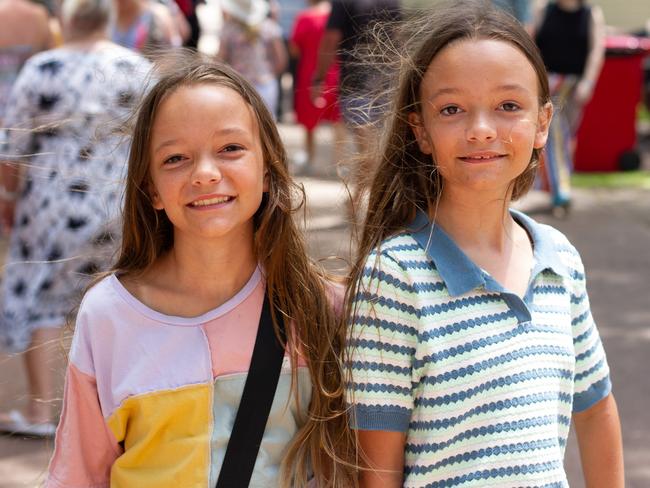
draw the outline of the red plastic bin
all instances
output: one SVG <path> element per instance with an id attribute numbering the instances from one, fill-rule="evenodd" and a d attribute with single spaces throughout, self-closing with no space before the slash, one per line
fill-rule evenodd
<path id="1" fill-rule="evenodd" d="M 608 172 L 621 170 L 621 158 L 636 150 L 637 141 L 636 126 L 637 107 L 641 97 L 643 76 L 642 65 L 644 57 L 650 53 L 650 39 L 628 36 L 611 36 L 606 39 L 606 53 L 603 67 L 595 87 L 592 99 L 585 107 L 582 121 L 577 134 L 574 170 L 580 172 Z"/>

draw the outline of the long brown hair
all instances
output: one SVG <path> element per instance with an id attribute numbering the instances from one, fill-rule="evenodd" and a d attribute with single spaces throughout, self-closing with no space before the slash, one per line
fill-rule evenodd
<path id="1" fill-rule="evenodd" d="M 354 317 L 354 299 L 359 290 L 359 280 L 369 253 L 380 248 L 383 240 L 403 230 L 414 218 L 418 209 L 425 212 L 434 208 L 442 191 L 442 181 L 430 154 L 421 153 L 408 119 L 409 113 L 420 112 L 420 89 L 423 77 L 433 59 L 440 51 L 451 43 L 466 39 L 495 39 L 511 44 L 524 54 L 537 74 L 540 108 L 551 101 L 546 70 L 536 45 L 520 24 L 511 16 L 491 6 L 490 2 L 477 0 L 455 0 L 437 3 L 429 9 L 419 11 L 418 16 L 404 23 L 398 30 L 397 40 L 394 44 L 382 43 L 382 59 L 389 58 L 393 60 L 392 69 L 382 69 L 383 72 L 393 73 L 389 91 L 391 98 L 383 125 L 383 138 L 378 151 L 376 172 L 369 187 L 367 214 L 361 232 L 357 255 L 350 272 L 350 282 L 346 296 L 346 316 Z M 534 148 L 528 166 L 512 183 L 512 200 L 517 199 L 526 193 L 532 185 L 539 162 L 540 150 Z"/>
<path id="2" fill-rule="evenodd" d="M 112 273 L 135 275 L 143 272 L 173 246 L 173 227 L 165 213 L 154 209 L 148 196 L 151 130 L 162 100 L 180 87 L 201 84 L 211 84 L 232 89 L 239 94 L 252 109 L 257 119 L 268 181 L 268 190 L 254 218 L 254 246 L 257 258 L 265 272 L 267 296 L 288 323 L 285 342 L 298 347 L 291 347 L 294 388 L 296 384 L 296 367 L 299 354 L 307 363 L 313 388 L 308 418 L 288 449 L 282 468 L 282 483 L 286 486 L 306 486 L 310 467 L 320 487 L 351 486 L 356 484 L 354 472 L 349 461 L 354 458 L 354 450 L 346 420 L 340 356 L 344 341 L 339 322 L 329 300 L 324 271 L 307 256 L 304 239 L 293 219 L 294 212 L 301 207 L 305 192 L 292 181 L 288 172 L 287 155 L 272 116 L 255 90 L 242 76 L 226 65 L 186 55 L 172 60 L 164 59 L 159 62 L 160 74 L 157 82 L 144 98 L 135 118 L 128 168 L 123 217 L 123 235 L 120 253 Z M 277 330 L 275 312 L 273 318 Z"/>

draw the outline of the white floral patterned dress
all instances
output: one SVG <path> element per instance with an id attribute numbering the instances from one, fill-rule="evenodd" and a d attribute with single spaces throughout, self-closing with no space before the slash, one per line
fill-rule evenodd
<path id="1" fill-rule="evenodd" d="M 86 51 L 63 47 L 35 55 L 26 62 L 13 87 L 6 108 L 3 130 L 0 134 L 0 153 L 24 165 L 24 181 L 16 206 L 13 229 L 2 273 L 0 312 L 0 344 L 12 351 L 21 351 L 28 347 L 33 329 L 62 326 L 88 281 L 88 276 L 106 267 L 114 253 L 120 227 L 118 220 L 128 155 L 128 139 L 117 131 L 127 118 L 146 85 L 149 63 L 138 55 L 118 46 L 107 43 L 100 48 Z"/>

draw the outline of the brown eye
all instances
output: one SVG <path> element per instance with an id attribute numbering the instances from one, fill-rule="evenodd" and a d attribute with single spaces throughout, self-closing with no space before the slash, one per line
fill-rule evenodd
<path id="1" fill-rule="evenodd" d="M 224 147 L 223 150 L 225 152 L 234 152 L 245 149 L 242 146 L 234 144 L 232 144 Z"/>
<path id="2" fill-rule="evenodd" d="M 461 110 L 458 106 L 452 105 L 445 107 L 439 112 L 443 115 L 447 115 L 448 116 L 457 114 L 461 112 Z"/>
<path id="3" fill-rule="evenodd" d="M 501 109 L 507 112 L 514 112 L 520 109 L 521 107 L 517 104 L 513 102 L 506 102 L 501 104 Z"/>

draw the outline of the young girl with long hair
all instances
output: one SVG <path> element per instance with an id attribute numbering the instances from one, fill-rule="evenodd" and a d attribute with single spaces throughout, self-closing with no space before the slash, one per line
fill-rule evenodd
<path id="1" fill-rule="evenodd" d="M 344 461 L 351 453 L 343 411 L 341 371 L 337 357 L 342 345 L 331 301 L 333 291 L 320 268 L 307 257 L 304 241 L 293 220 L 296 188 L 288 174 L 286 153 L 270 113 L 253 87 L 230 67 L 198 59 L 183 66 L 169 66 L 143 100 L 134 127 L 124 205 L 122 250 L 111 273 L 98 281 L 86 294 L 78 312 L 66 383 L 63 413 L 46 486 L 213 487 L 218 479 L 247 379 L 265 295 L 272 308 L 273 330 L 287 348 L 249 486 L 304 486 L 311 476 L 319 486 L 350 486 L 354 481 Z"/>
<path id="2" fill-rule="evenodd" d="M 541 149 L 546 141 L 552 110 L 545 68 L 532 39 L 514 19 L 481 1 L 438 2 L 429 14 L 408 23 L 404 46 L 396 46 L 400 64 L 377 172 L 370 188 L 368 211 L 362 233 L 359 256 L 353 267 L 347 305 L 352 326 L 349 348 L 351 379 L 348 391 L 364 467 L 361 477 L 362 487 L 482 486 L 568 486 L 562 460 L 571 419 L 575 424 L 587 486 L 623 487 L 623 472 L 620 428 L 605 355 L 589 306 L 583 266 L 577 251 L 560 232 L 508 207 L 532 185 Z"/>

